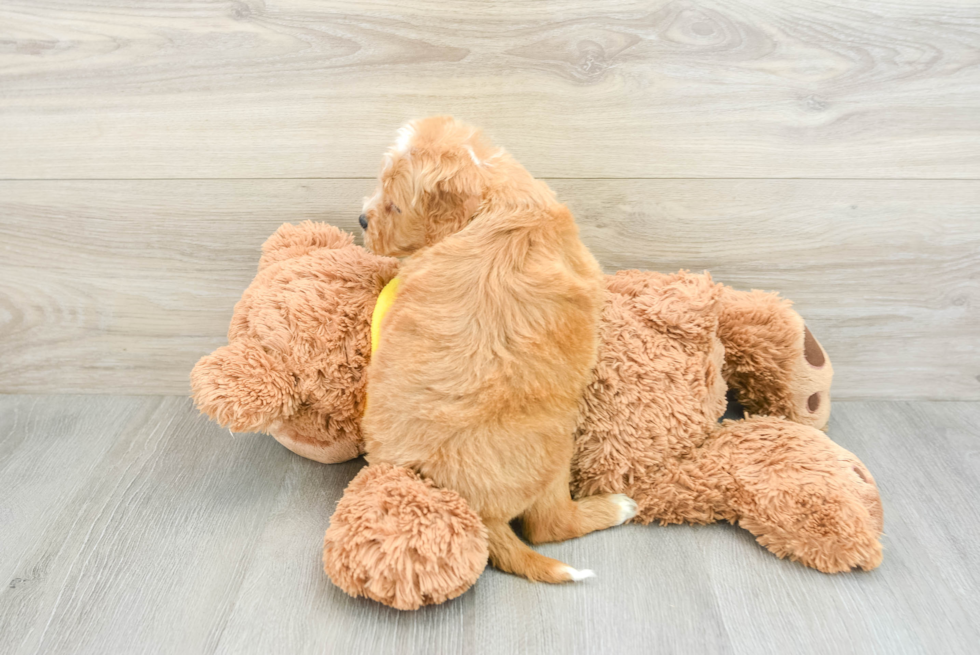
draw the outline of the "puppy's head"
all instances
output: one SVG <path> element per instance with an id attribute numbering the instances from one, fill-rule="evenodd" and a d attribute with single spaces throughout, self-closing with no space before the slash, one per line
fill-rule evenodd
<path id="1" fill-rule="evenodd" d="M 465 227 L 481 204 L 489 173 L 487 161 L 496 151 L 476 129 L 449 116 L 437 116 L 410 122 L 399 130 L 397 141 L 385 154 L 377 188 L 373 196 L 365 200 L 360 222 L 365 231 L 365 246 L 377 254 L 391 256 L 406 256 L 422 248 L 432 245 Z"/>

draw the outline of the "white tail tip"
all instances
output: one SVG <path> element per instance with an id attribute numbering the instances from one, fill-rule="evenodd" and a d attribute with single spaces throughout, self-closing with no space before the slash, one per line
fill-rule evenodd
<path id="1" fill-rule="evenodd" d="M 569 566 L 566 566 L 566 571 L 569 576 L 571 581 L 578 582 L 590 578 L 596 577 L 595 573 L 591 570 L 587 569 L 583 570 L 578 570 Z"/>

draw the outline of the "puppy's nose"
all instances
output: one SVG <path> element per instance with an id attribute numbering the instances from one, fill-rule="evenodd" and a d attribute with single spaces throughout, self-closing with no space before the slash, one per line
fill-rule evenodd
<path id="1" fill-rule="evenodd" d="M 366 230 L 368 228 L 368 224 L 367 219 L 365 214 L 361 214 L 359 217 L 358 221 L 361 227 Z"/>

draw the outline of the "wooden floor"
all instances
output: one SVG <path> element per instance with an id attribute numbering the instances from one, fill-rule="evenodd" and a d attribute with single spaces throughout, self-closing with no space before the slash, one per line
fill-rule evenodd
<path id="1" fill-rule="evenodd" d="M 467 594 L 444 605 L 407 614 L 343 594 L 328 581 L 320 566 L 322 536 L 341 491 L 362 464 L 322 465 L 295 456 L 266 436 L 228 434 L 198 415 L 184 397 L 80 396 L 0 396 L 0 652 L 7 653 L 543 653 L 975 653 L 980 639 L 980 522 L 980 403 L 853 402 L 836 404 L 829 433 L 868 464 L 881 489 L 886 514 L 885 563 L 874 572 L 826 575 L 771 556 L 744 531 L 731 526 L 627 526 L 539 549 L 574 565 L 593 568 L 599 577 L 576 585 L 540 586 L 489 569 Z"/>

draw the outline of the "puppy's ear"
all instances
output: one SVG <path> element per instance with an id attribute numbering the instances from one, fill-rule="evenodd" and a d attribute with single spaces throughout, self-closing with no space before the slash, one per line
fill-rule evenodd
<path id="1" fill-rule="evenodd" d="M 425 217 L 424 230 L 424 238 L 426 245 L 432 245 L 461 230 L 470 222 L 477 211 L 482 201 L 480 195 L 443 191 L 438 191 L 429 197 L 428 210 Z"/>
<path id="2" fill-rule="evenodd" d="M 465 226 L 480 205 L 486 180 L 486 165 L 480 157 L 486 157 L 490 148 L 476 129 L 446 116 L 423 119 L 407 125 L 400 131 L 399 146 L 403 148 L 411 170 L 413 205 L 420 204 L 426 215 L 425 239 L 428 246 Z"/>
<path id="3" fill-rule="evenodd" d="M 412 122 L 401 128 L 395 149 L 396 153 L 401 154 L 410 162 L 415 183 L 416 194 L 423 193 L 447 192 L 459 195 L 476 194 L 482 190 L 483 164 L 477 151 L 485 151 L 487 147 L 477 129 L 455 120 L 450 116 L 436 116 Z"/>

